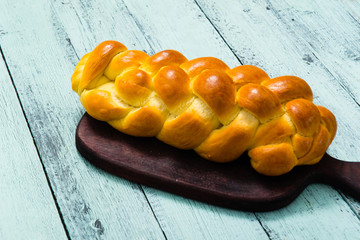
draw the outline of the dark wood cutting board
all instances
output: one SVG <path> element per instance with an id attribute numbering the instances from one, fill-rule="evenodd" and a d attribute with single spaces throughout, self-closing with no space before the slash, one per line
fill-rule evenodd
<path id="1" fill-rule="evenodd" d="M 290 173 L 277 177 L 268 177 L 259 174 L 252 169 L 247 154 L 233 162 L 224 164 L 211 162 L 203 159 L 192 150 L 180 150 L 163 143 L 155 138 L 142 138 L 125 135 L 115 130 L 105 122 L 97 121 L 85 113 L 78 125 L 76 133 L 76 145 L 79 152 L 89 161 L 96 166 L 102 169 L 125 179 L 196 200 L 228 208 L 250 211 L 267 211 L 277 209 L 285 206 L 294 200 L 309 184 L 317 182 L 331 185 L 350 194 L 360 201 L 360 163 L 354 162 L 346 162 L 335 159 L 326 154 L 318 164 L 311 166 L 297 166 Z"/>

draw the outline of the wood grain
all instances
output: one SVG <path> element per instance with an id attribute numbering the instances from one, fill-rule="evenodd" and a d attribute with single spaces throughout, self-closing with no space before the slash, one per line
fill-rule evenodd
<path id="1" fill-rule="evenodd" d="M 66 233 L 58 212 L 35 146 L 20 105 L 6 68 L 3 58 L 0 58 L 0 77 L 1 81 L 0 88 L 0 177 L 0 239 L 67 239 Z"/>
<path id="2" fill-rule="evenodd" d="M 206 17 L 201 15 L 202 13 L 192 7 L 191 3 L 171 3 L 168 5 L 159 4 L 155 1 L 152 5 L 146 4 L 140 4 L 136 2 L 126 2 L 127 9 L 129 10 L 140 28 L 149 39 L 149 43 L 155 46 L 155 51 L 170 47 L 182 51 L 186 56 L 193 57 L 208 55 L 216 56 L 228 62 L 231 67 L 238 63 L 236 58 L 232 57 L 232 53 L 225 48 L 227 45 L 221 42 L 221 38 L 216 34 L 216 30 L 212 29 L 211 24 L 206 23 Z M 296 39 L 286 40 L 286 35 L 283 36 L 283 28 L 279 29 L 273 35 L 274 26 L 269 25 L 273 19 L 269 20 L 260 16 L 267 11 L 266 5 L 260 6 L 265 11 L 257 11 L 258 15 L 254 15 L 254 20 L 260 23 L 264 22 L 267 23 L 259 27 L 251 25 L 247 26 L 252 19 L 243 18 L 233 15 L 238 14 L 243 9 L 239 7 L 230 8 L 233 6 L 238 6 L 239 4 L 230 5 L 226 7 L 231 10 L 233 14 L 223 13 L 218 14 L 218 19 L 210 19 L 215 23 L 219 22 L 226 27 L 233 21 L 232 28 L 239 26 L 249 31 L 249 36 L 256 34 L 261 34 L 255 39 L 243 36 L 241 31 L 234 35 L 234 31 L 229 31 L 229 34 L 238 44 L 236 48 L 230 45 L 232 50 L 240 52 L 249 63 L 256 64 L 260 66 L 266 65 L 269 72 L 275 76 L 278 74 L 291 73 L 302 76 L 313 75 L 312 79 L 316 78 L 320 75 L 324 79 L 331 78 L 326 70 L 312 66 L 308 67 L 306 62 L 302 59 L 303 45 L 296 46 L 300 43 Z M 334 193 L 331 188 L 321 187 L 324 191 L 317 190 L 320 186 L 310 187 L 321 194 L 313 195 L 310 191 L 306 190 L 301 204 L 297 208 L 306 207 L 308 202 L 315 205 L 318 202 L 331 205 L 331 198 Z M 321 215 L 305 216 L 308 218 L 317 218 L 310 221 L 318 222 L 318 226 L 325 224 L 328 218 L 335 218 L 339 213 L 344 212 L 341 216 L 348 222 L 351 221 L 352 215 L 351 210 L 345 201 L 339 202 L 339 211 L 329 212 L 330 216 Z M 169 201 L 169 206 L 161 205 L 161 202 L 167 202 L 160 197 L 156 199 L 159 195 L 154 193 L 155 199 L 148 199 L 155 206 L 160 206 L 157 212 L 170 212 L 174 207 L 172 204 L 178 201 Z M 338 92 L 346 94 L 346 92 L 337 87 L 330 89 L 330 94 L 325 94 L 324 99 L 328 99 L 332 100 L 331 96 Z M 177 215 L 172 211 L 177 217 L 172 225 L 179 223 L 179 228 L 184 227 L 182 215 Z M 299 224 L 294 226 L 294 231 L 303 231 L 306 221 L 303 221 L 303 225 Z M 188 33 L 181 36 L 181 34 L 168 35 L 174 28 L 178 31 Z M 196 41 L 188 44 L 189 36 L 195 36 Z M 174 19 L 182 19 L 179 22 L 175 20 L 167 21 L 171 16 Z M 331 106 L 336 100 L 324 105 Z M 164 219 L 164 216 L 157 215 L 158 219 Z M 166 219 L 170 220 L 175 219 L 169 215 Z M 357 108 L 350 104 L 349 108 L 353 107 L 353 112 Z M 221 23 L 220 19 L 226 19 L 227 22 Z M 321 87 L 324 82 L 319 82 L 317 86 Z M 162 229 L 170 229 L 165 224 Z M 212 7 L 214 11 L 222 8 Z M 278 219 L 285 219 L 281 214 Z M 348 131 L 351 136 L 356 133 Z M 253 57 L 254 52 L 260 55 Z M 104 31 L 101 35 L 106 35 L 106 29 Z M 205 53 L 209 48 L 211 53 Z M 222 57 L 221 54 L 223 54 L 230 57 Z M 337 221 L 335 221 L 333 227 L 336 227 Z M 267 47 L 274 45 L 274 49 Z M 209 222 L 205 220 L 207 224 L 215 224 Z M 315 99 L 321 99 L 317 95 Z M 292 224 L 291 220 L 286 224 Z M 281 57 L 286 60 L 280 61 Z M 345 113 L 344 109 L 339 112 Z M 167 211 L 162 210 L 165 206 Z M 279 42 L 275 41 L 278 39 L 282 40 Z M 288 50 L 290 53 L 291 58 L 288 55 Z M 287 232 L 279 233 L 285 235 Z M 246 7 L 246 2 L 242 4 Z M 241 55 L 236 56 L 241 59 Z M 165 12 L 161 9 L 167 9 Z M 349 157 L 353 156 L 349 153 Z M 266 58 L 263 58 L 265 53 Z"/>
<path id="3" fill-rule="evenodd" d="M 269 177 L 258 174 L 250 165 L 250 160 L 245 152 L 237 161 L 226 164 L 220 164 L 207 161 L 199 156 L 192 150 L 187 151 L 174 148 L 154 138 L 139 138 L 120 133 L 105 122 L 96 120 L 88 114 L 84 114 L 77 127 L 76 134 L 76 146 L 80 153 L 88 160 L 96 166 L 120 177 L 142 184 L 189 198 L 220 206 L 239 210 L 252 211 L 269 211 L 281 208 L 289 204 L 310 184 L 318 182 L 329 184 L 350 194 L 360 201 L 360 179 L 356 179 L 360 174 L 360 162 L 347 162 L 335 159 L 326 154 L 317 165 L 297 167 L 287 174 L 276 177 Z"/>
<path id="4" fill-rule="evenodd" d="M 19 149 L 36 144 L 40 155 L 36 161 L 42 161 L 70 237 L 74 239 L 136 239 L 140 238 L 151 239 L 313 239 L 353 239 L 360 235 L 359 212 L 359 202 L 342 193 L 324 185 L 311 185 L 290 205 L 277 211 L 265 213 L 254 213 L 230 210 L 186 199 L 145 186 L 140 186 L 118 178 L 97 169 L 80 157 L 74 145 L 75 128 L 84 111 L 70 88 L 70 77 L 75 65 L 81 56 L 90 51 L 101 41 L 111 39 L 123 42 L 128 48 L 143 50 L 151 54 L 167 48 L 179 50 L 189 58 L 208 56 L 218 57 L 233 67 L 241 63 L 252 64 L 262 67 L 272 76 L 292 74 L 302 77 L 309 82 L 315 93 L 315 102 L 330 108 L 338 116 L 339 132 L 328 152 L 336 158 L 356 161 L 360 146 L 353 141 L 360 138 L 358 79 L 358 52 L 359 4 L 355 1 L 319 2 L 315 4 L 311 1 L 230 1 L 226 3 L 208 0 L 183 1 L 91 1 L 44 0 L 28 3 L 21 1 L 0 1 L 0 9 L 5 9 L 0 16 L 0 43 L 34 139 L 28 134 L 16 136 L 12 149 Z M 14 223 L 24 224 L 17 213 L 8 223 L 0 222 L 0 236 L 8 228 L 8 234 L 14 232 Z M 21 179 L 32 181 L 39 176 L 36 169 Z M 14 132 L 1 138 L 14 138 Z M 14 180 L 7 177 L 8 181 L 17 186 Z M 33 169 L 26 164 L 19 168 Z M 29 196 L 31 201 L 39 196 Z M 7 114 L 13 118 L 20 115 Z M 42 200 L 50 203 L 54 200 Z"/>
<path id="5" fill-rule="evenodd" d="M 70 79 L 77 57 L 61 24 L 57 18 L 53 5 L 48 1 L 24 2 L 0 1 L 0 9 L 9 9 L 0 14 L 1 25 L 6 33 L 1 38 L 1 45 L 11 73 L 30 128 L 36 145 L 68 231 L 70 238 L 75 239 L 124 239 L 141 238 L 160 239 L 164 238 L 163 234 L 142 191 L 137 185 L 106 174 L 83 160 L 77 152 L 75 145 L 75 130 L 77 122 L 83 113 L 77 98 L 71 90 Z"/>
<path id="6" fill-rule="evenodd" d="M 168 28 L 168 19 L 159 17 L 156 29 L 163 35 L 159 35 L 154 32 L 147 34 L 146 25 L 137 18 L 142 16 L 144 21 L 156 21 L 150 18 L 156 16 L 154 9 L 147 9 L 146 4 L 135 2 L 129 5 L 119 2 L 108 2 L 112 7 L 108 7 L 99 1 L 94 1 L 91 8 L 85 8 L 78 2 L 72 2 L 71 6 L 58 4 L 56 9 L 76 51 L 84 54 L 92 49 L 99 42 L 108 38 L 124 42 L 128 48 L 144 50 L 150 54 L 154 54 L 158 49 L 153 50 L 149 43 L 166 43 L 166 38 L 172 30 Z M 156 217 L 167 238 L 172 239 L 214 239 L 231 238 L 235 236 L 242 236 L 245 231 L 249 239 L 266 238 L 266 235 L 253 213 L 236 212 L 215 207 L 205 204 L 196 202 L 147 187 L 143 187 Z M 193 45 L 189 44 L 185 54 L 197 54 L 201 56 L 213 54 L 219 55 L 227 51 L 229 56 L 233 56 L 221 39 L 217 39 L 217 43 L 225 49 L 218 48 L 213 45 L 203 45 L 202 42 L 206 42 L 208 35 L 197 34 L 198 43 Z M 201 13 L 198 9 L 192 10 L 193 2 L 179 3 L 179 8 L 174 8 L 173 2 L 163 5 L 158 1 L 150 4 L 156 7 L 162 6 L 164 10 L 168 8 L 167 18 L 174 24 L 178 24 L 180 30 L 181 22 L 172 19 L 183 18 L 183 13 L 190 11 Z M 213 38 L 218 37 L 211 25 L 202 20 L 207 25 L 201 24 L 197 26 L 197 17 L 186 25 L 194 25 L 194 29 L 206 33 L 212 30 Z M 67 21 L 69 16 L 80 17 L 81 24 L 75 25 Z M 169 42 L 175 45 L 171 48 L 181 47 L 180 42 Z M 79 44 L 88 38 L 92 40 L 84 45 Z M 132 6 L 138 11 L 129 11 Z M 107 10 L 107 15 L 98 14 Z M 103 26 L 97 26 L 101 20 Z M 181 11 L 176 11 L 185 4 Z M 84 26 L 92 26 L 92 28 L 84 28 Z M 145 40 L 144 35 L 150 38 Z M 109 26 L 110 30 L 104 26 Z M 96 38 L 97 42 L 92 39 Z"/>
<path id="7" fill-rule="evenodd" d="M 251 3 L 247 2 L 232 2 L 226 5 L 205 1 L 198 1 L 204 11 L 217 29 L 237 55 L 246 64 L 259 64 L 272 76 L 292 74 L 302 77 L 309 82 L 315 94 L 315 102 L 330 108 L 338 118 L 339 127 L 337 136 L 328 151 L 333 156 L 351 161 L 359 161 L 355 157 L 360 149 L 356 143 L 349 142 L 360 138 L 359 123 L 356 119 L 360 116 L 359 108 L 353 97 L 348 95 L 340 83 L 342 77 L 335 78 L 319 59 L 313 57 L 310 63 L 305 56 L 314 56 L 309 44 L 305 42 L 301 36 L 294 33 L 297 29 L 286 25 L 291 19 L 279 19 L 276 8 L 272 12 L 268 2 Z M 311 225 L 313 229 L 319 228 L 321 232 L 316 236 L 321 236 L 346 238 L 359 234 L 351 219 L 353 214 L 358 214 L 358 212 L 353 212 L 354 202 L 348 199 L 342 200 L 343 196 L 337 194 L 331 189 L 321 186 L 309 186 L 295 203 L 290 205 L 288 209 L 283 209 L 272 213 L 262 214 L 256 214 L 271 237 L 310 238 L 314 237 L 311 231 L 304 231 L 308 226 L 309 221 L 318 226 Z M 333 206 L 334 204 L 338 206 L 337 210 L 333 209 L 333 212 L 322 211 L 321 206 Z M 303 7 L 311 8 L 312 4 L 308 1 L 301 1 Z M 302 214 L 308 208 L 315 214 L 310 215 Z M 291 8 L 282 10 L 295 12 L 300 10 Z M 357 79 L 346 79 L 356 85 Z M 344 234 L 343 229 L 348 229 L 349 236 Z M 247 24 L 238 24 L 246 18 Z M 217 16 L 227 16 L 226 21 Z M 290 231 L 282 226 L 292 226 Z M 315 14 L 312 21 L 319 21 Z M 327 230 L 320 227 L 324 225 L 328 226 Z M 344 22 L 345 26 L 354 23 Z M 291 213 L 294 217 L 286 217 Z M 348 202 L 353 206 L 347 207 Z M 357 226 L 359 221 L 355 221 Z M 341 11 L 340 7 L 336 10 Z M 308 218 L 317 218 L 312 220 Z"/>
<path id="8" fill-rule="evenodd" d="M 246 64 L 253 64 L 264 68 L 273 77 L 281 75 L 292 74 L 300 76 L 309 81 L 314 90 L 316 102 L 326 106 L 333 110 L 335 108 L 338 116 L 346 116 L 349 110 L 358 116 L 357 106 L 343 88 L 336 83 L 328 83 L 329 79 L 333 79 L 327 70 L 316 64 L 309 65 L 302 59 L 304 50 L 307 45 L 303 43 L 294 37 L 290 39 L 286 33 L 292 30 L 273 24 L 277 20 L 269 14 L 265 4 L 242 2 L 233 2 L 226 4 L 204 1 L 204 12 L 208 13 L 205 16 L 189 7 L 184 9 L 180 4 L 171 3 L 173 11 L 167 10 L 165 14 L 161 12 L 162 4 L 156 5 L 156 1 L 151 5 L 143 5 L 131 2 L 125 2 L 146 33 L 152 32 L 152 37 L 157 36 L 157 41 L 167 45 L 170 39 L 174 49 L 180 49 L 187 56 L 193 57 L 196 53 L 204 51 L 204 47 L 208 48 L 213 54 L 226 62 L 231 66 L 238 64 L 237 58 Z M 281 211 L 271 214 L 268 222 L 262 222 L 267 232 L 271 232 L 273 237 L 277 235 L 286 237 L 288 230 L 279 228 L 280 224 L 293 226 L 292 230 L 295 236 L 312 236 L 312 232 L 304 232 L 309 221 L 317 225 L 319 235 L 334 231 L 326 229 L 322 232 L 322 225 L 329 225 L 328 219 L 334 220 L 329 229 L 340 229 L 344 226 L 350 226 L 354 214 L 346 201 L 336 201 L 336 208 L 331 212 L 323 212 L 315 208 L 315 214 L 303 216 L 307 220 L 299 221 L 294 218 L 286 218 L 287 214 L 292 214 L 313 205 L 321 204 L 333 206 L 336 198 L 342 199 L 341 195 L 335 192 L 332 188 L 317 185 L 307 188 L 297 204 L 291 204 L 285 212 Z M 352 115 L 348 120 L 351 125 L 352 129 L 344 128 L 341 121 L 339 129 L 350 135 L 349 140 L 358 135 L 357 126 Z M 190 52 L 185 44 L 188 40 L 188 36 L 202 35 L 207 35 L 201 40 L 192 42 L 199 48 Z M 346 159 L 356 161 L 354 149 L 350 149 L 342 140 L 342 147 L 336 149 L 340 151 L 345 147 L 352 152 L 345 155 Z M 188 35 L 173 37 L 168 35 L 172 28 L 178 31 L 186 31 Z M 168 14 L 181 18 L 181 23 L 175 23 L 166 21 Z M 218 40 L 223 38 L 237 56 L 235 57 L 229 53 L 225 43 L 219 43 Z M 269 227 L 270 219 L 276 219 L 277 226 Z M 347 107 L 337 104 L 342 101 L 350 103 Z M 359 233 L 356 228 L 349 231 L 355 235 Z M 223 56 L 219 55 L 218 47 L 223 50 Z M 156 14 L 156 18 L 151 17 L 149 13 L 162 13 Z M 210 27 L 211 23 L 216 26 L 215 30 Z M 205 18 L 210 18 L 210 23 L 206 23 Z M 264 215 L 256 214 L 257 219 Z M 341 221 L 349 223 L 342 226 Z M 323 102 L 319 102 L 319 99 L 327 99 Z M 341 231 L 336 231 L 342 238 Z M 188 26 L 195 26 L 193 30 Z M 312 191 L 318 193 L 313 195 Z M 194 48 L 189 45 L 189 49 Z"/>

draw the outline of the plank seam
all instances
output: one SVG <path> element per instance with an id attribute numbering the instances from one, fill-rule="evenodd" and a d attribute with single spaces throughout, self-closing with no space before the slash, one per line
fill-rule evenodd
<path id="1" fill-rule="evenodd" d="M 265 227 L 260 219 L 256 213 L 253 213 L 258 222 L 259 222 L 260 226 L 261 226 L 268 237 L 269 239 L 270 240 L 272 239 L 270 235 L 270 231 L 268 231 L 266 227 Z"/>
<path id="2" fill-rule="evenodd" d="M 357 219 L 360 220 L 360 216 L 358 212 L 357 213 L 356 209 L 351 202 L 350 197 L 344 193 L 337 189 L 334 189 L 339 192 L 341 197 L 345 203 L 347 203 L 349 207 L 352 211 Z"/>
<path id="3" fill-rule="evenodd" d="M 148 39 L 149 36 L 147 36 L 142 26 L 136 17 L 131 12 L 126 4 L 125 4 L 123 0 L 122 3 L 130 17 L 133 19 L 135 24 L 144 37 L 144 38 L 148 45 L 151 51 L 147 54 L 151 55 L 155 54 L 155 51 L 152 46 Z"/>
<path id="4" fill-rule="evenodd" d="M 236 53 L 236 52 L 228 43 L 225 38 L 221 33 L 219 29 L 214 25 L 208 16 L 197 1 L 195 0 L 194 1 L 194 3 L 198 6 L 199 10 L 200 10 L 211 25 L 224 42 L 239 62 L 241 65 L 245 65 L 243 63 Z M 270 234 L 266 228 L 265 228 L 260 219 L 254 211 L 253 214 L 268 237 L 270 239 L 271 239 Z"/>
<path id="5" fill-rule="evenodd" d="M 122 1 L 123 5 L 125 8 L 130 17 L 134 20 L 134 22 L 144 37 L 151 51 L 151 52 L 147 54 L 152 55 L 156 52 L 155 51 L 152 47 L 151 43 L 150 43 L 146 34 L 143 28 L 138 20 L 131 12 L 128 8 L 126 4 Z M 144 196 L 155 219 L 165 239 L 167 240 L 167 238 L 166 234 L 161 225 L 159 219 L 158 219 L 154 210 L 142 185 L 138 184 L 138 185 Z"/>
<path id="6" fill-rule="evenodd" d="M 236 52 L 229 44 L 226 40 L 224 36 L 222 35 L 220 31 L 212 22 L 208 16 L 205 12 L 201 7 L 199 3 L 195 0 L 194 1 L 194 2 L 197 6 L 208 21 L 215 30 L 218 35 L 219 35 L 226 45 L 234 55 L 241 65 L 245 65 L 243 63 L 235 52 Z M 264 231 L 268 237 L 270 239 L 271 239 L 270 234 L 266 229 L 262 223 L 259 217 L 253 211 L 253 213 L 255 217 L 259 223 L 261 227 Z"/>
<path id="7" fill-rule="evenodd" d="M 311 43 L 307 41 L 303 38 L 294 32 L 294 34 L 306 44 L 309 46 L 309 49 L 314 58 L 322 65 L 324 70 L 331 76 L 335 79 L 335 80 L 340 86 L 340 87 L 344 89 L 345 91 L 356 104 L 360 107 L 360 103 L 359 103 L 354 95 L 342 81 L 337 80 L 337 78 L 325 64 L 321 60 L 317 55 L 315 51 L 315 47 Z M 288 24 L 287 26 L 290 28 L 290 27 Z M 284 21 L 280 21 L 283 22 L 285 25 Z M 280 16 L 279 19 L 281 18 Z"/>
<path id="8" fill-rule="evenodd" d="M 360 25 L 360 24 L 359 20 L 351 13 L 352 12 L 346 11 L 347 13 L 353 20 L 356 24 Z"/>
<path id="9" fill-rule="evenodd" d="M 165 240 L 167 240 L 168 239 L 161 225 L 159 220 L 158 219 L 152 206 L 142 185 L 138 184 L 137 184 L 144 195 L 147 202 L 153 215 L 155 219 L 158 224 L 159 227 L 163 234 Z"/>
<path id="10" fill-rule="evenodd" d="M 316 53 L 315 49 L 317 49 L 311 43 L 306 40 L 301 36 L 294 31 L 293 30 L 293 34 L 301 41 L 306 45 L 307 45 L 311 53 L 317 60 L 324 70 L 331 76 L 335 79 L 335 80 L 345 91 L 349 96 L 355 103 L 356 105 L 360 107 L 360 103 L 358 102 L 356 98 L 353 94 L 343 82 L 338 80 L 338 79 L 333 73 L 326 65 L 318 56 Z M 282 24 L 286 26 L 290 29 L 292 29 L 291 25 L 287 24 L 287 21 L 284 20 L 279 13 L 279 11 L 276 11 L 275 8 L 269 0 L 264 0 L 268 10 L 271 10 L 272 13 Z M 340 190 L 336 188 L 337 189 L 335 189 L 344 201 L 353 212 L 358 219 L 360 220 L 360 216 L 352 205 L 351 202 L 347 196 Z M 347 12 L 353 19 L 356 23 L 360 24 L 351 13 Z"/>
<path id="11" fill-rule="evenodd" d="M 323 66 L 325 71 L 327 71 L 329 75 L 331 75 L 340 86 L 341 88 L 345 90 L 345 91 L 349 96 L 355 103 L 356 105 L 360 107 L 360 103 L 356 98 L 354 95 L 346 85 L 341 81 L 337 80 L 337 77 L 333 74 L 329 68 L 325 66 L 325 65 L 316 55 L 313 50 L 312 48 L 311 50 L 312 54 L 316 57 Z M 311 46 L 310 42 L 309 45 Z"/>
<path id="12" fill-rule="evenodd" d="M 208 16 L 201 7 L 199 3 L 195 0 L 193 0 L 195 4 L 199 9 L 210 24 L 219 36 L 230 50 L 241 65 L 245 65 L 243 63 L 236 53 L 236 50 L 231 47 L 228 43 L 225 38 L 221 33 L 219 29 L 215 26 Z"/>
<path id="13" fill-rule="evenodd" d="M 304 43 L 304 44 L 308 46 L 309 50 L 313 56 L 317 59 L 325 71 L 327 71 L 334 79 L 345 91 L 355 103 L 356 105 L 360 107 L 360 103 L 356 98 L 354 95 L 346 85 L 336 77 L 330 69 L 326 65 L 316 53 L 315 49 L 316 49 L 314 46 L 295 31 L 293 31 L 293 34 Z M 293 29 L 291 25 L 287 24 L 287 21 L 283 19 L 279 13 L 279 11 L 276 11 L 274 6 L 273 6 L 269 0 L 264 0 L 267 5 L 267 9 L 271 11 L 274 16 L 284 25 L 288 27 L 289 29 Z M 349 13 L 348 14 L 358 23 L 356 19 Z"/>
<path id="14" fill-rule="evenodd" d="M 242 61 L 240 59 L 235 52 L 235 51 L 226 41 L 223 36 L 210 20 L 198 3 L 194 0 L 194 2 L 205 17 L 210 24 L 221 38 L 226 45 L 231 51 L 240 64 L 243 65 Z M 154 49 L 152 48 L 152 44 L 150 43 L 146 34 L 143 28 L 140 23 L 135 16 L 131 13 L 126 4 L 124 4 L 126 10 L 129 15 L 134 21 L 136 25 L 140 31 L 143 35 L 150 48 L 153 52 L 148 54 L 154 54 Z M 164 235 L 165 239 L 167 239 L 166 235 L 164 231 L 161 226 L 161 225 L 149 200 L 145 191 L 141 185 L 140 184 L 140 189 L 141 189 L 150 208 L 155 218 L 155 219 L 158 223 L 160 228 Z M 257 214 L 253 213 L 266 234 L 269 238 L 270 240 L 270 236 L 262 224 L 260 220 L 256 215 Z"/>
<path id="15" fill-rule="evenodd" d="M 340 87 L 344 89 L 351 99 L 360 107 L 360 103 L 358 102 L 356 98 L 346 86 L 340 81 L 338 79 L 332 72 L 321 60 L 317 55 L 315 51 L 315 47 L 309 42 L 300 36 L 295 32 L 294 33 L 304 44 L 308 45 L 308 47 L 311 53 L 318 61 L 323 67 L 324 70 L 328 72 L 328 74 L 334 78 L 336 82 L 340 85 Z M 279 11 L 274 11 L 274 7 L 269 0 L 263 0 L 266 5 L 266 9 L 271 11 L 280 22 L 290 28 L 292 27 L 286 23 L 278 12 Z M 338 193 L 360 221 L 360 216 L 352 205 L 351 202 L 346 195 L 344 195 L 339 189 L 335 189 Z M 193 0 L 200 9 L 208 20 L 213 26 L 224 41 L 229 47 L 231 51 L 235 54 L 238 60 L 239 59 L 236 54 L 233 50 L 229 45 L 221 33 L 211 21 L 211 20 L 203 10 L 196 0 Z M 257 216 L 255 212 L 255 215 L 261 225 L 268 236 L 270 239 L 270 236 L 267 231 L 262 224 L 260 219 Z M 351 15 L 352 14 L 348 12 L 348 13 L 353 19 L 356 23 L 360 24 L 355 17 Z"/>
<path id="16" fill-rule="evenodd" d="M 37 145 L 32 131 L 29 123 L 23 106 L 18 92 L 15 84 L 9 67 L 7 63 L 5 55 L 2 49 L 1 44 L 0 46 L 0 50 L 1 58 L 3 59 L 6 69 L 11 81 L 13 87 L 17 98 L 21 108 L 22 113 L 26 121 L 27 127 L 32 138 L 38 158 L 39 158 L 42 168 L 43 171 L 48 185 L 54 202 L 57 210 L 66 235 L 68 239 L 71 239 L 68 230 L 67 230 L 63 216 L 61 213 L 55 194 L 51 186 L 49 177 L 48 176 L 46 172 L 46 170 L 42 160 L 41 159 L 40 153 Z"/>
<path id="17" fill-rule="evenodd" d="M 153 208 L 143 188 L 140 184 L 136 184 L 140 190 L 143 194 L 148 205 L 163 235 L 165 240 L 167 240 L 167 237 L 164 231 L 161 226 L 160 222 L 157 217 Z M 143 29 L 143 28 L 139 22 L 136 18 L 130 11 L 125 3 L 123 1 L 123 5 L 124 5 L 126 10 L 129 15 L 134 21 L 134 22 L 138 28 L 145 38 L 146 41 L 150 47 L 150 49 L 152 52 L 148 54 L 154 54 L 154 51 L 149 41 L 146 37 L 146 35 Z M 78 61 L 79 61 L 80 58 L 76 51 L 74 46 L 71 41 L 71 40 L 67 34 L 65 39 L 69 48 L 73 51 Z M 80 19 L 79 15 L 75 8 L 72 5 L 73 10 L 78 17 Z M 63 30 L 64 32 L 66 31 L 64 30 Z"/>

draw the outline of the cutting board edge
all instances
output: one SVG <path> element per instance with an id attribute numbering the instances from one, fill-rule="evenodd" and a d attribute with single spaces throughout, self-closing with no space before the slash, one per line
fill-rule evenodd
<path id="1" fill-rule="evenodd" d="M 260 212 L 273 211 L 285 207 L 295 200 L 313 180 L 311 179 L 297 188 L 293 192 L 277 197 L 262 200 L 247 198 L 246 199 L 221 193 L 214 191 L 210 191 L 207 189 L 195 188 L 191 185 L 175 181 L 168 182 L 158 177 L 151 175 L 145 175 L 135 169 L 131 169 L 126 166 L 116 164 L 109 159 L 104 159 L 95 152 L 88 148 L 79 135 L 77 127 L 75 139 L 76 147 L 80 154 L 89 162 L 96 167 L 101 169 L 109 173 L 132 182 L 150 187 L 186 198 L 221 207 L 237 210 L 253 212 L 253 211 Z M 80 126 L 81 119 L 79 123 Z"/>

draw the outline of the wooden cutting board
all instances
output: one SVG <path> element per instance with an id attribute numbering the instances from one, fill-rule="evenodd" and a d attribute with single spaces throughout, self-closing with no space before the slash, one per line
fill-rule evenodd
<path id="1" fill-rule="evenodd" d="M 285 206 L 291 202 L 311 183 L 324 183 L 334 186 L 360 200 L 360 162 L 346 162 L 338 160 L 326 154 L 318 164 L 310 166 L 298 166 L 289 173 L 278 177 L 268 177 L 259 174 L 252 169 L 246 153 L 241 158 L 233 162 L 224 164 L 211 162 L 203 159 L 192 150 L 180 150 L 163 143 L 155 138 L 144 138 L 128 136 L 115 130 L 105 122 L 97 121 L 85 113 L 78 125 L 76 133 L 76 145 L 78 150 L 86 159 L 99 168 L 126 179 L 185 197 L 219 206 L 235 209 L 250 211 L 267 211 L 277 209 Z"/>

